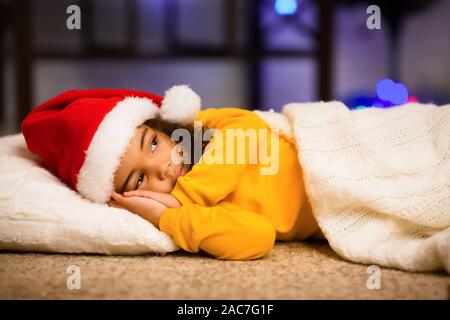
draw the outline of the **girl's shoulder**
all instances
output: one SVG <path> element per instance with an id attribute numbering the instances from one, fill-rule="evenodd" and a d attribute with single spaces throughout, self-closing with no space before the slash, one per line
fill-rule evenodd
<path id="1" fill-rule="evenodd" d="M 199 115 L 198 120 L 202 121 L 202 125 L 205 125 L 211 128 L 215 128 L 219 129 L 229 127 L 237 127 L 248 128 L 253 127 L 255 128 L 266 127 L 266 123 L 254 112 L 248 109 L 227 107 L 228 108 L 208 108 L 200 111 Z"/>

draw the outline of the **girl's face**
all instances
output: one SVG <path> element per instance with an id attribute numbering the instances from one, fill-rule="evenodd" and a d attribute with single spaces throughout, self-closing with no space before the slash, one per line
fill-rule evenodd
<path id="1" fill-rule="evenodd" d="M 186 174 L 188 168 L 183 163 L 175 164 L 172 160 L 172 151 L 176 146 L 169 136 L 146 125 L 141 125 L 137 129 L 123 158 L 118 168 L 115 173 L 114 182 L 114 187 L 116 192 L 121 193 L 134 190 L 144 190 L 167 193 L 171 192 L 179 176 Z M 181 149 L 179 156 L 183 156 Z"/>

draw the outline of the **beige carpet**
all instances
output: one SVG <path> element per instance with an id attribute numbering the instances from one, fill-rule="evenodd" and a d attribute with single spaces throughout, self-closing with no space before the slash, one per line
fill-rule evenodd
<path id="1" fill-rule="evenodd" d="M 326 243 L 314 242 L 291 242 L 289 243 L 277 243 L 270 255 L 263 259 L 252 261 L 223 261 L 212 259 L 204 254 L 194 255 L 182 252 L 171 253 L 165 256 L 152 255 L 138 256 L 110 256 L 21 253 L 0 253 L 0 299 L 6 299 L 449 299 L 450 289 L 450 277 L 443 273 L 409 273 L 396 270 L 381 268 L 381 289 L 368 290 L 367 279 L 372 275 L 367 273 L 367 266 L 346 262 L 333 253 Z M 81 289 L 68 290 L 66 282 L 68 276 L 67 268 L 72 265 L 78 266 L 81 274 Z"/>

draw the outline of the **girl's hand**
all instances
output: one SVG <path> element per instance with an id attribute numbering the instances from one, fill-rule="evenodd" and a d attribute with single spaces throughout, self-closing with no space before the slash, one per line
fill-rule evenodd
<path id="1" fill-rule="evenodd" d="M 127 197 L 134 196 L 147 198 L 155 200 L 159 202 L 167 207 L 172 208 L 177 208 L 181 207 L 181 205 L 179 201 L 169 193 L 163 193 L 144 190 L 134 190 L 132 191 L 124 192 L 124 196 Z"/>
<path id="2" fill-rule="evenodd" d="M 112 196 L 114 200 L 109 201 L 108 205 L 112 207 L 121 208 L 128 210 L 136 214 L 149 221 L 159 229 L 159 223 L 160 217 L 165 209 L 168 207 L 155 200 L 149 198 L 136 196 L 131 196 L 125 197 L 113 191 Z"/>

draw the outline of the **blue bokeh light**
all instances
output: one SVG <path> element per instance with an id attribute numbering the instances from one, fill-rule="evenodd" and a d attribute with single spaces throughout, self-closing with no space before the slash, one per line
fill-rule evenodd
<path id="1" fill-rule="evenodd" d="M 292 15 L 296 13 L 298 8 L 298 5 L 297 0 L 276 0 L 275 3 L 274 7 L 277 14 L 282 15 Z"/>
<path id="2" fill-rule="evenodd" d="M 387 78 L 378 82 L 376 89 L 376 92 L 379 99 L 390 102 L 396 105 L 405 104 L 408 100 L 408 91 L 405 85 L 401 83 L 395 83 L 392 79 Z"/>
<path id="3" fill-rule="evenodd" d="M 419 102 L 419 99 L 415 96 L 409 96 L 409 91 L 405 84 L 391 80 L 393 79 L 385 78 L 376 83 L 376 96 L 366 93 L 361 93 L 347 98 L 344 102 L 350 110 L 369 108 L 373 107 L 378 108 L 389 108 L 402 105 L 408 102 Z"/>

